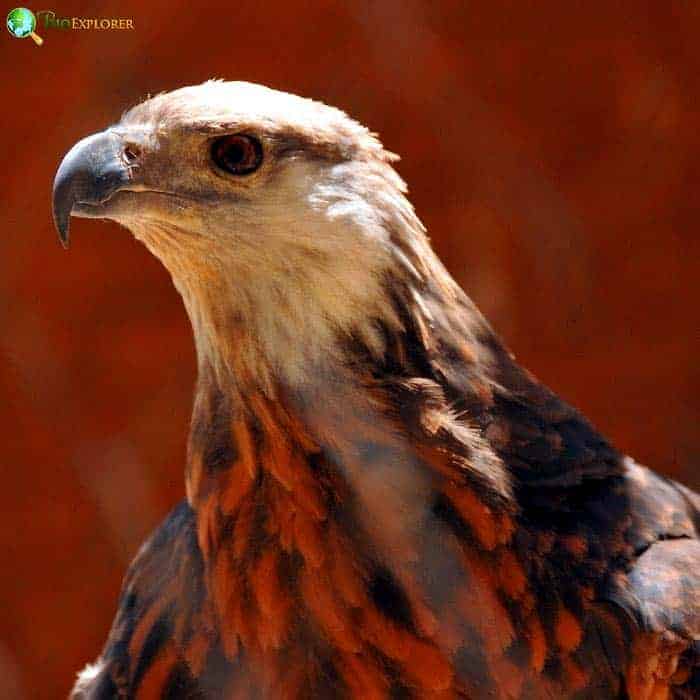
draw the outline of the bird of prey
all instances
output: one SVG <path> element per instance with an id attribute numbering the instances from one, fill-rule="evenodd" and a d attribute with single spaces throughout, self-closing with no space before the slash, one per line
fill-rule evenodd
<path id="1" fill-rule="evenodd" d="M 659 699 L 700 697 L 700 496 L 620 454 L 584 417 L 522 369 L 436 257 L 392 164 L 396 159 L 373 134 L 338 109 L 252 83 L 211 81 L 153 97 L 127 111 L 118 123 L 75 144 L 55 175 L 53 207 L 60 238 L 67 244 L 70 216 L 113 219 L 126 227 L 168 268 L 192 323 L 198 361 L 198 377 L 185 474 L 186 497 L 144 545 L 126 575 L 114 622 L 101 656 L 78 677 L 72 698 L 499 699 Z"/>

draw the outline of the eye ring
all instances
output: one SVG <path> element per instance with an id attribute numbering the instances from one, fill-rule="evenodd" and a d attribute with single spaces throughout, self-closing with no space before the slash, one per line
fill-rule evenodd
<path id="1" fill-rule="evenodd" d="M 221 170 L 238 176 L 251 174 L 258 169 L 262 162 L 263 156 L 263 149 L 259 140 L 247 134 L 238 133 L 221 137 L 214 140 L 211 146 L 211 156 L 213 161 Z"/>

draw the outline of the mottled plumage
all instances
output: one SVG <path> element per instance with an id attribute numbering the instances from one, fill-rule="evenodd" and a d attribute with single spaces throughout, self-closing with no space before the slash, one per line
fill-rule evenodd
<path id="1" fill-rule="evenodd" d="M 592 698 L 700 698 L 700 497 L 624 457 L 579 414 L 521 368 L 434 255 L 387 154 L 374 136 L 337 110 L 256 85 L 212 82 L 154 98 L 132 109 L 109 132 L 77 145 L 56 175 L 56 220 L 66 240 L 68 214 L 112 218 L 124 224 L 164 262 L 183 298 L 195 332 L 199 372 L 186 469 L 187 497 L 144 546 L 127 573 L 114 625 L 102 654 L 79 678 L 73 698 Z M 210 164 L 210 142 L 227 133 L 251 135 L 262 143 L 263 163 L 251 176 L 227 175 Z"/>

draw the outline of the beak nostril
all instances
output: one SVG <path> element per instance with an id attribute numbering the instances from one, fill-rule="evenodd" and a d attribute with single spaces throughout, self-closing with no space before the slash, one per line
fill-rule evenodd
<path id="1" fill-rule="evenodd" d="M 137 146 L 129 144 L 125 146 L 123 153 L 124 154 L 124 158 L 128 164 L 132 164 L 137 160 L 140 155 L 140 150 Z"/>

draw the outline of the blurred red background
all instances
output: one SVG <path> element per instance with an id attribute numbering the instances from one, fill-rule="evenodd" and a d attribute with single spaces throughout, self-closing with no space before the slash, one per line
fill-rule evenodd
<path id="1" fill-rule="evenodd" d="M 227 5 L 154 2 L 65 2 L 52 8 L 60 16 L 131 17 L 135 31 L 62 31 L 38 28 L 46 43 L 40 48 L 5 34 L 1 47 L 5 78 L 0 277 L 0 438 L 5 499 L 0 514 L 0 541 L 5 573 L 0 580 L 0 696 L 15 699 L 65 697 L 75 672 L 98 653 L 110 624 L 123 572 L 142 540 L 183 493 L 182 470 L 195 369 L 193 344 L 183 308 L 166 272 L 127 232 L 110 223 L 74 221 L 72 252 L 62 252 L 52 227 L 49 192 L 57 163 L 74 141 L 115 121 L 126 107 L 152 93 L 214 77 L 256 81 L 335 104 L 380 133 L 387 147 L 404 156 L 398 168 L 443 260 L 526 366 L 583 411 L 624 451 L 698 489 L 698 221 L 700 217 L 700 6 L 696 3 L 511 3 L 399 0 L 344 3 L 239 2 Z"/>

